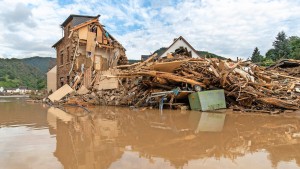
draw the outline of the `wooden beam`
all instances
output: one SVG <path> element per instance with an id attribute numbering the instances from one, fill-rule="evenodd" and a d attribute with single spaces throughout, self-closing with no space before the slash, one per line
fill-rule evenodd
<path id="1" fill-rule="evenodd" d="M 100 49 L 101 47 L 108 48 L 112 48 L 110 49 L 115 48 L 113 46 L 105 45 L 100 44 Z"/>
<path id="2" fill-rule="evenodd" d="M 177 82 L 187 83 L 193 85 L 191 86 L 198 85 L 202 87 L 206 88 L 206 85 L 203 83 L 190 79 L 184 78 L 185 77 L 175 75 L 171 73 L 155 71 L 146 71 L 148 72 L 144 72 L 128 73 L 121 73 L 116 75 L 121 76 L 136 76 L 134 75 L 147 76 L 163 78 L 169 80 L 171 80 Z"/>
<path id="3" fill-rule="evenodd" d="M 121 65 L 114 67 L 117 68 L 123 69 L 121 68 L 127 68 L 135 66 L 141 63 L 142 62 L 136 62 L 138 63 L 134 63 L 129 65 Z"/>
<path id="4" fill-rule="evenodd" d="M 96 41 L 101 44 L 102 42 L 103 44 L 103 36 L 102 38 L 103 34 L 102 31 L 100 27 L 101 26 L 97 26 L 97 34 Z"/>
<path id="5" fill-rule="evenodd" d="M 292 110 L 298 110 L 299 108 L 297 104 L 298 103 L 291 103 L 291 102 L 287 100 L 285 101 L 286 100 L 281 100 L 276 98 L 268 97 L 264 97 L 262 98 L 258 98 L 258 100 L 266 104 L 270 104 L 278 107 L 287 109 Z"/>
<path id="6" fill-rule="evenodd" d="M 148 63 L 149 62 L 153 60 L 157 55 L 157 53 L 155 53 L 152 55 L 146 60 L 140 64 L 136 67 L 138 69 L 142 67 Z"/>

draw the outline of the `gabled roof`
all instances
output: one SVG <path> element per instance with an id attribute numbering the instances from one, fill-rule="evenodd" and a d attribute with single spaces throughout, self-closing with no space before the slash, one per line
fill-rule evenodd
<path id="1" fill-rule="evenodd" d="M 71 14 L 61 25 L 61 27 L 65 27 L 73 18 L 77 18 L 75 22 L 74 22 L 72 26 L 74 26 L 87 21 L 91 19 L 98 18 L 100 17 L 100 15 L 94 16 L 83 15 L 79 15 Z"/>
<path id="2" fill-rule="evenodd" d="M 182 40 L 196 53 L 199 57 L 201 57 L 195 49 L 181 36 L 175 40 L 174 41 L 165 51 L 165 52 L 164 51 L 161 55 L 157 56 L 160 57 L 173 46 L 177 41 Z"/>

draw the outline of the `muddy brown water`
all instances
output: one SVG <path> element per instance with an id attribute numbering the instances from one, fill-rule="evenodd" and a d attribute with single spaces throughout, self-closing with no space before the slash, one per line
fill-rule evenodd
<path id="1" fill-rule="evenodd" d="M 260 168 L 264 169 L 273 168 L 279 169 L 300 168 L 300 117 L 296 114 L 269 116 L 271 115 L 233 113 L 229 111 L 217 112 L 175 111 L 165 110 L 161 113 L 157 110 L 143 110 L 115 107 L 99 107 L 89 108 L 90 112 L 77 107 L 67 107 L 63 110 L 40 104 L 27 103 L 22 99 L 16 99 L 0 98 L 0 168 L 7 169 L 94 169 L 111 168 L 115 169 L 124 168 L 136 169 L 145 168 L 193 168 L 222 169 L 247 169 Z"/>

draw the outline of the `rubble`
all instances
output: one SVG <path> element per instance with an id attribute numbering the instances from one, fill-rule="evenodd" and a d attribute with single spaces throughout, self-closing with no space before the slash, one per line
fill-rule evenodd
<path id="1" fill-rule="evenodd" d="M 187 94 L 181 98 L 177 98 L 179 93 L 199 91 L 203 90 L 224 89 L 225 93 L 227 107 L 236 110 L 250 112 L 248 111 L 259 112 L 282 112 L 285 110 L 295 110 L 299 109 L 299 97 L 297 85 L 300 80 L 300 78 L 292 76 L 284 72 L 258 66 L 248 61 L 243 61 L 221 60 L 213 58 L 191 58 L 188 56 L 175 54 L 170 62 L 170 58 L 156 58 L 156 53 L 145 61 L 130 65 L 117 66 L 108 70 L 111 74 L 107 75 L 107 73 L 98 76 L 99 78 L 114 79 L 114 83 L 117 83 L 117 87 L 109 88 L 105 89 L 95 85 L 90 87 L 88 94 L 79 95 L 75 95 L 71 98 L 66 99 L 64 102 L 68 104 L 72 103 L 73 98 L 81 98 L 75 103 L 82 105 L 78 102 L 84 102 L 95 105 L 106 105 L 129 106 L 140 107 L 144 106 L 159 107 L 166 107 L 180 108 L 188 105 Z M 175 65 L 175 62 L 177 66 L 169 67 L 163 65 Z M 74 85 L 73 88 L 80 88 Z M 81 82 L 75 84 L 81 84 Z"/>
<path id="2" fill-rule="evenodd" d="M 272 65 L 266 69 L 271 70 L 276 70 L 282 72 L 283 72 L 287 75 L 295 77 L 300 77 L 300 61 L 298 60 L 289 59 L 285 59 L 278 61 L 276 64 Z"/>

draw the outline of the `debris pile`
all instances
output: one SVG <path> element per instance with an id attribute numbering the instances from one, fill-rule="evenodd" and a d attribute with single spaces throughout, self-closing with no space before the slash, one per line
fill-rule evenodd
<path id="1" fill-rule="evenodd" d="M 181 65 L 173 70 L 170 65 L 177 61 L 167 62 L 161 62 L 169 71 L 156 71 L 160 69 L 155 62 L 142 63 L 132 68 L 122 71 L 127 73 L 119 74 L 121 76 L 142 76 L 142 80 L 139 86 L 137 97 L 139 101 L 147 99 L 147 96 L 154 92 L 161 91 L 165 91 L 171 88 L 180 87 L 181 90 L 197 90 L 197 88 L 201 88 L 207 90 L 218 88 L 224 89 L 228 106 L 234 108 L 241 110 L 255 111 L 274 110 L 277 108 L 283 109 L 296 110 L 299 108 L 299 97 L 297 93 L 298 90 L 297 85 L 300 79 L 296 77 L 290 76 L 286 73 L 273 70 L 267 70 L 249 62 L 248 62 L 213 59 L 198 59 L 177 60 Z"/>
<path id="2" fill-rule="evenodd" d="M 73 98 L 69 98 L 63 101 L 68 104 L 79 104 L 83 102 L 95 105 L 119 105 L 139 107 L 146 106 L 159 107 L 168 106 L 172 108 L 180 108 L 185 107 L 189 104 L 187 97 L 190 93 L 198 91 L 218 89 L 224 89 L 226 98 L 227 107 L 242 111 L 273 112 L 281 112 L 284 110 L 297 110 L 299 107 L 299 90 L 298 85 L 300 78 L 292 76 L 285 72 L 258 66 L 248 61 L 243 61 L 221 60 L 214 58 L 192 58 L 188 56 L 176 53 L 173 57 L 159 58 L 154 54 L 145 61 L 129 65 L 119 65 L 105 72 L 111 72 L 111 74 L 103 73 L 99 75 L 106 84 L 99 82 L 99 86 L 93 85 L 86 93 L 74 95 Z M 77 98 L 77 102 L 74 102 L 74 98 Z M 75 87 L 80 89 L 80 86 Z"/>
<path id="3" fill-rule="evenodd" d="M 285 60 L 281 60 L 275 64 L 267 68 L 269 70 L 276 70 L 282 72 L 284 72 L 290 76 L 300 77 L 300 62 L 299 60 L 287 59 L 283 59 Z"/>

